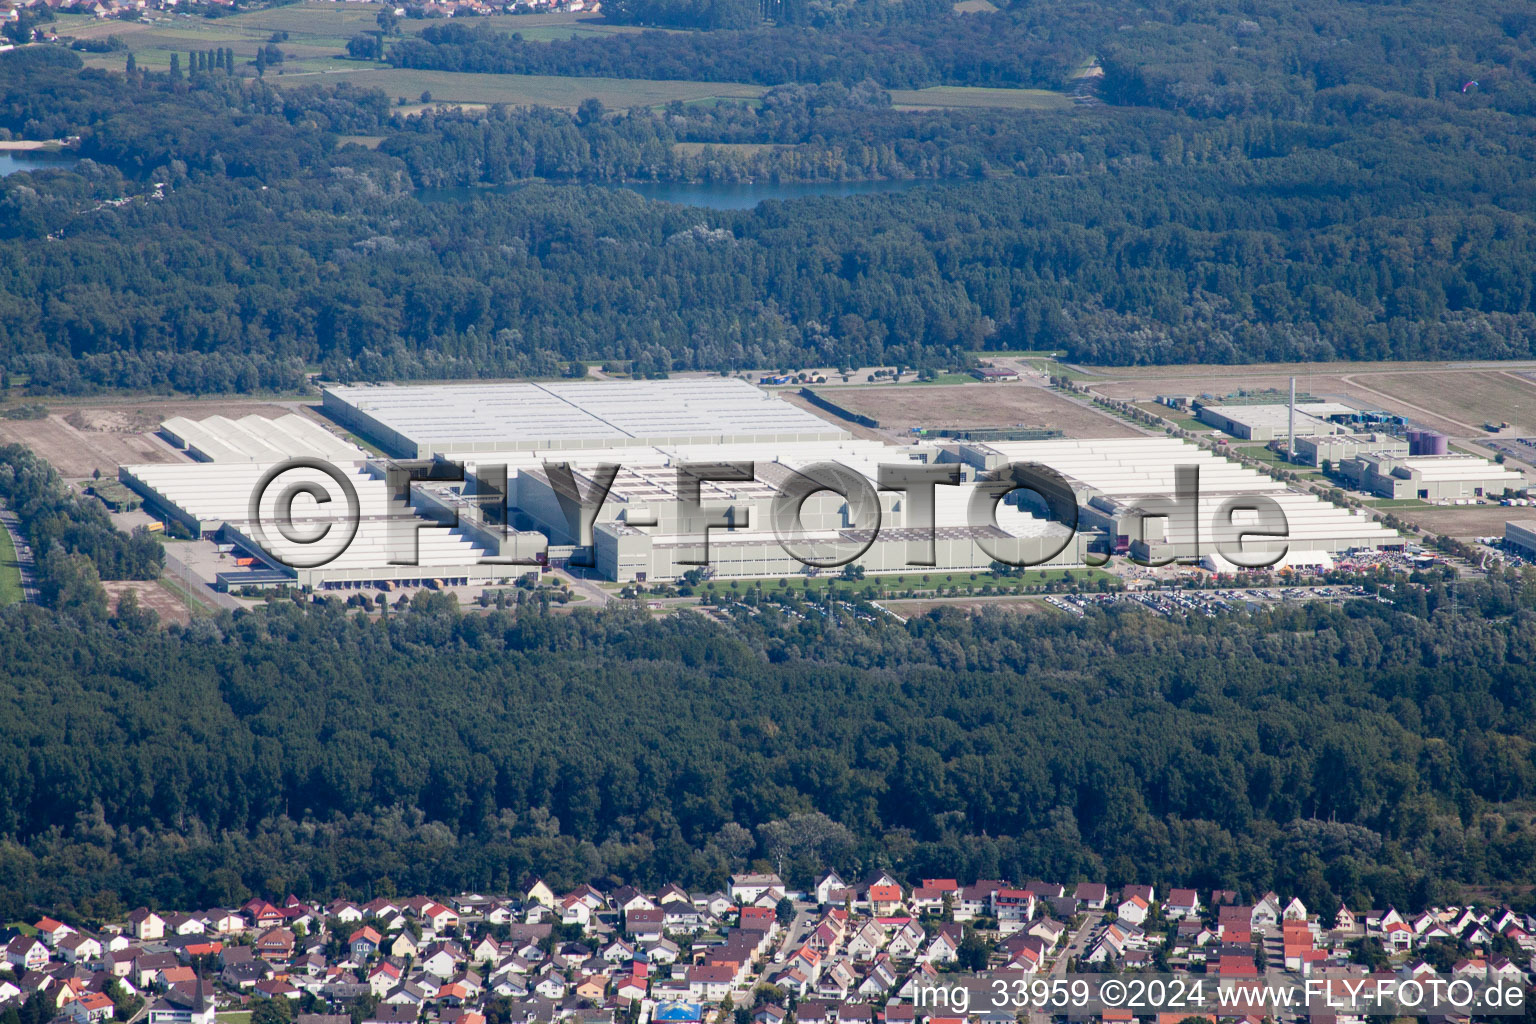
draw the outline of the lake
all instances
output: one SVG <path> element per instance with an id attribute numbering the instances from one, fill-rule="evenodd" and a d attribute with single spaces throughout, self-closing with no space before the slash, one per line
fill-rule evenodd
<path id="1" fill-rule="evenodd" d="M 67 167 L 78 161 L 74 156 L 53 151 L 39 150 L 0 150 L 0 177 L 18 172 Z"/>
<path id="2" fill-rule="evenodd" d="M 682 205 L 724 210 L 750 210 L 765 200 L 784 200 L 812 196 L 846 197 L 854 195 L 902 191 L 917 186 L 937 183 L 926 180 L 900 180 L 782 183 L 711 183 L 639 182 L 619 184 L 599 183 L 597 187 L 628 190 L 654 200 Z M 502 194 L 526 187 L 526 182 L 502 186 L 418 190 L 418 195 L 425 201 L 463 201 L 489 194 Z"/>

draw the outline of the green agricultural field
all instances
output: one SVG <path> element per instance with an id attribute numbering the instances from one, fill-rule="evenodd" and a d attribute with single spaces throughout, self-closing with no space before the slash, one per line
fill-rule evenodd
<path id="1" fill-rule="evenodd" d="M 280 70 L 310 72 L 358 68 L 358 63 L 340 59 L 351 36 L 377 30 L 377 5 L 316 2 L 279 6 L 216 19 L 173 13 L 154 13 L 152 22 L 102 21 L 86 15 L 61 15 L 56 27 L 62 37 L 101 38 L 114 34 L 124 39 L 141 67 L 167 68 L 171 53 L 225 46 L 233 48 L 238 56 L 248 60 L 276 34 L 288 34 L 278 45 L 289 58 Z M 607 25 L 598 15 L 550 14 L 486 18 L 483 23 L 498 29 L 521 32 L 528 39 L 547 40 L 632 31 L 631 27 Z M 126 51 L 85 56 L 88 63 L 120 70 L 126 59 Z M 416 34 L 434 21 L 404 19 L 398 24 L 403 33 Z"/>
<path id="2" fill-rule="evenodd" d="M 291 71 L 268 79 L 277 85 L 351 82 L 357 86 L 383 89 L 391 98 L 404 97 L 414 106 L 423 92 L 430 93 L 433 103 L 543 105 L 573 109 L 584 99 L 595 98 L 612 108 L 663 105 L 673 100 L 692 102 L 729 98 L 754 98 L 766 91 L 760 86 L 743 84 L 460 73 L 360 65 L 354 62 L 336 61 L 337 70 L 320 70 L 309 73 Z"/>
<path id="3" fill-rule="evenodd" d="M 335 84 L 343 81 L 384 90 L 393 99 L 406 99 L 406 112 L 417 111 L 424 91 L 437 103 L 543 105 L 573 109 L 590 96 L 610 107 L 659 106 L 677 100 L 690 104 L 724 99 L 753 100 L 764 94 L 766 87 L 739 83 L 477 74 L 390 68 L 386 65 L 354 61 L 344 56 L 347 40 L 359 33 L 376 31 L 376 5 L 307 2 L 212 19 L 184 14 L 156 12 L 149 22 L 103 21 L 84 15 L 62 15 L 56 25 L 61 36 L 85 39 L 117 35 L 127 43 L 128 51 L 83 55 L 88 65 L 121 71 L 131 51 L 140 67 L 161 71 L 169 66 L 172 53 L 179 54 L 185 67 L 187 51 L 229 46 L 247 66 L 275 34 L 287 33 L 277 44 L 287 59 L 269 69 L 266 77 L 274 84 Z M 1060 110 L 1071 106 L 1067 96 L 1043 90 L 955 87 L 891 91 L 893 102 L 901 108 L 996 108 L 1020 110 Z M 611 25 L 593 14 L 543 14 L 484 18 L 475 22 L 538 41 L 639 31 L 636 27 Z M 417 34 L 434 21 L 404 19 L 399 24 L 402 33 Z"/>
<path id="4" fill-rule="evenodd" d="M 914 109 L 943 107 L 966 108 L 992 108 L 1048 111 L 1069 109 L 1072 105 L 1071 99 L 1063 94 L 1046 90 L 949 86 L 937 86 L 924 89 L 890 90 L 893 105 L 899 109 Z"/>

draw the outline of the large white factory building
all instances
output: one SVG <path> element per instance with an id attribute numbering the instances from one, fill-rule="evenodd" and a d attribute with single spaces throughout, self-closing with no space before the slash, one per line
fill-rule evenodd
<path id="1" fill-rule="evenodd" d="M 356 587 L 386 581 L 488 583 L 546 564 L 588 565 L 604 579 L 661 581 L 698 569 L 717 577 L 760 577 L 832 570 L 850 558 L 870 573 L 982 569 L 998 561 L 1074 568 L 1119 552 L 1155 562 L 1227 557 L 1222 565 L 1325 564 L 1340 551 L 1401 545 L 1395 532 L 1187 443 L 1162 437 L 976 443 L 950 440 L 899 445 L 856 438 L 837 425 L 738 379 L 692 381 L 339 387 L 324 392 L 326 414 L 389 454 L 381 457 L 316 436 L 290 422 L 264 452 L 248 421 L 167 424 L 167 433 L 196 440 L 201 464 L 123 467 L 120 476 L 155 511 L 199 534 L 214 534 L 256 557 L 248 582 L 284 580 L 312 587 Z M 1232 537 L 1271 526 L 1278 509 L 1284 537 Z M 307 455 L 321 466 L 291 467 L 283 460 Z M 412 464 L 418 481 L 403 483 Z"/>

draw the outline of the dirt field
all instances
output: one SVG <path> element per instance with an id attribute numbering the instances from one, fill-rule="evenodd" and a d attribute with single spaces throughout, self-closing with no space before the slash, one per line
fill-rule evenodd
<path id="1" fill-rule="evenodd" d="M 26 445 L 51 464 L 66 479 L 89 478 L 96 469 L 105 477 L 115 478 L 118 466 L 126 464 L 176 462 L 185 459 L 165 442 L 148 434 L 119 431 L 81 430 L 59 415 L 52 415 L 45 419 L 29 421 L 0 421 L 0 439 Z"/>
<path id="2" fill-rule="evenodd" d="M 1481 432 L 1469 424 L 1379 389 L 1381 376 L 1368 374 L 1350 375 L 1300 373 L 1296 374 L 1297 390 L 1324 401 L 1338 401 L 1362 408 L 1379 408 L 1410 417 L 1414 421 L 1452 436 L 1465 436 Z M 1240 377 L 1210 377 L 1204 378 L 1148 376 L 1105 384 L 1088 382 L 1093 391 L 1111 398 L 1146 400 L 1165 393 L 1195 395 L 1209 394 L 1219 397 L 1241 390 L 1275 389 L 1284 392 L 1288 387 L 1290 376 L 1247 375 Z"/>
<path id="3" fill-rule="evenodd" d="M 1397 362 L 1232 366 L 1182 366 L 1147 368 L 1103 368 L 1088 383 L 1094 390 L 1109 397 L 1149 399 L 1160 393 L 1225 395 L 1240 389 L 1287 388 L 1290 375 L 1295 375 L 1298 389 L 1322 399 L 1343 401 L 1362 407 L 1383 408 L 1408 416 L 1416 422 L 1457 437 L 1486 437 L 1481 425 L 1487 421 L 1505 421 L 1536 433 L 1536 367 L 1527 362 L 1499 363 L 1409 363 Z"/>
<path id="4" fill-rule="evenodd" d="M 50 463 L 66 479 L 85 479 L 98 469 L 104 477 L 116 478 L 118 466 L 128 464 L 150 464 L 187 461 L 185 456 L 152 433 L 164 419 L 180 415 L 199 419 L 218 414 L 237 417 L 253 414 L 273 419 L 293 410 L 259 401 L 246 404 L 226 401 L 174 401 L 76 407 L 56 406 L 53 414 L 42 420 L 0 420 L 0 441 L 25 444 Z"/>
<path id="5" fill-rule="evenodd" d="M 1128 424 L 1035 385 L 1006 384 L 930 385 L 835 389 L 827 396 L 850 410 L 876 418 L 883 428 L 902 430 L 915 426 L 936 427 L 994 427 L 1019 426 L 1061 429 L 1068 437 L 1111 437 L 1142 436 Z"/>
<path id="6" fill-rule="evenodd" d="M 1536 430 L 1536 380 L 1507 371 L 1451 371 L 1441 374 L 1420 373 L 1372 375 L 1356 378 L 1363 384 L 1418 406 L 1432 409 L 1447 417 L 1452 417 L 1479 431 L 1486 421 L 1507 421 L 1513 425 Z"/>
<path id="7" fill-rule="evenodd" d="M 173 622 L 185 625 L 190 621 L 190 613 L 182 601 L 157 581 L 107 581 L 102 584 L 108 595 L 109 606 L 115 610 L 123 594 L 131 590 L 136 592 L 141 606 L 154 610 L 159 615 L 162 626 Z"/>
<path id="8" fill-rule="evenodd" d="M 1505 521 L 1529 518 L 1529 510 L 1495 505 L 1483 506 L 1462 506 L 1389 509 L 1403 518 L 1433 533 L 1447 535 L 1458 538 L 1469 538 L 1477 536 L 1503 536 Z"/>

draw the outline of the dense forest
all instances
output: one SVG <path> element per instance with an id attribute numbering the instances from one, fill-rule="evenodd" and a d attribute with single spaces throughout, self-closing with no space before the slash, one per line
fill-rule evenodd
<path id="1" fill-rule="evenodd" d="M 1061 112 L 899 111 L 875 83 L 778 86 L 758 102 L 626 111 L 497 108 L 400 117 L 379 92 L 284 88 L 219 74 L 123 76 L 85 69 L 64 49 L 31 48 L 0 56 L 0 128 L 36 138 L 80 134 L 76 167 L 9 176 L 0 183 L 0 362 L 41 392 L 120 387 L 216 392 L 294 388 L 310 366 L 343 380 L 555 373 L 572 359 L 630 360 L 641 373 L 817 364 L 961 365 L 977 348 L 1053 348 L 1094 363 L 1327 359 L 1526 357 L 1536 355 L 1536 234 L 1528 171 L 1536 144 L 1525 119 L 1460 93 L 1431 99 L 1345 85 L 1317 93 L 1305 121 L 1260 115 L 1220 119 L 1100 106 Z M 870 179 L 934 179 L 902 193 L 711 211 L 649 203 L 625 192 L 571 185 L 631 180 Z M 430 189 L 486 185 L 507 191 L 438 202 Z M 378 133 L 378 150 L 337 145 L 340 134 Z"/>
<path id="2" fill-rule="evenodd" d="M 452 22 L 428 27 L 422 33 L 391 45 L 386 56 L 396 66 L 474 72 L 751 82 L 763 85 L 874 81 L 887 88 L 921 88 L 940 84 L 1059 87 L 1084 58 L 1079 48 L 1052 34 L 1041 35 L 1031 20 L 957 19 L 940 13 L 927 20 L 826 30 L 801 27 L 765 27 L 705 33 L 642 32 L 602 36 L 596 43 L 588 40 L 526 41 L 518 34 Z"/>
<path id="3" fill-rule="evenodd" d="M 782 2 L 720 17 L 721 3 L 702 0 L 621 0 L 603 13 L 621 23 L 711 29 L 707 32 L 655 32 L 532 43 L 515 34 L 448 23 L 394 44 L 387 59 L 402 66 L 474 71 L 779 83 L 873 80 L 888 88 L 964 85 L 1063 87 L 1095 59 L 1104 70 L 1104 94 L 1111 102 L 1161 107 L 1202 116 L 1252 115 L 1307 119 L 1319 92 L 1352 85 L 1426 99 L 1454 97 L 1472 107 L 1530 114 L 1536 111 L 1536 16 L 1524 0 L 1493 0 L 1452 10 L 1434 0 L 1381 3 L 1362 0 L 1280 0 L 1272 3 L 1235 5 L 1207 0 L 1162 0 L 1135 4 L 1119 0 L 999 0 L 997 12 L 954 17 L 939 6 L 919 4 Z"/>
<path id="4" fill-rule="evenodd" d="M 1442 583 L 1385 582 L 1381 601 L 1296 605 L 1250 614 L 1163 620 L 1122 605 L 1084 618 L 936 613 L 901 625 L 829 604 L 827 616 L 787 615 L 771 602 L 725 626 L 688 613 L 653 619 L 642 607 L 556 615 L 537 604 L 463 615 L 452 600 L 429 592 L 381 617 L 278 600 L 269 608 L 157 630 L 144 612 L 106 620 L 20 607 L 0 612 L 1 729 L 0 912 L 11 918 L 30 903 L 98 917 L 147 901 L 169 906 L 232 905 L 250 894 L 509 889 L 530 869 L 560 884 L 608 880 L 712 886 L 748 864 L 775 865 L 797 882 L 829 863 L 846 872 L 881 864 L 910 876 L 1087 878 L 1295 892 L 1310 906 L 1419 906 L 1468 886 L 1529 885 L 1536 860 L 1536 667 L 1528 641 L 1536 622 L 1536 579 L 1511 575 L 1461 589 L 1455 609 Z"/>

